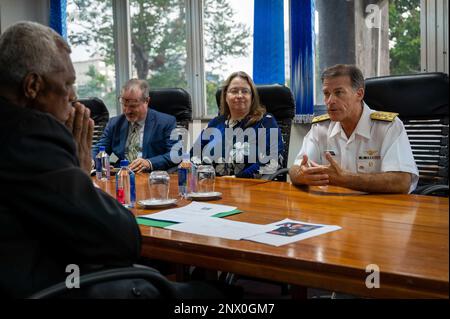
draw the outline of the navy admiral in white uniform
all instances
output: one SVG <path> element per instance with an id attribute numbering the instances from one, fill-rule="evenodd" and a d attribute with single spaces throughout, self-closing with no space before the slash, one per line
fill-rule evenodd
<path id="1" fill-rule="evenodd" d="M 335 185 L 367 192 L 390 193 L 410 193 L 415 189 L 418 179 L 418 171 L 412 153 L 410 144 L 402 122 L 397 117 L 397 113 L 379 112 L 370 109 L 363 101 L 365 84 L 363 74 L 355 65 L 336 65 L 325 70 L 322 75 L 323 92 L 328 114 L 314 118 L 312 128 L 304 139 L 302 147 L 294 163 L 289 172 L 292 183 L 299 185 Z"/>

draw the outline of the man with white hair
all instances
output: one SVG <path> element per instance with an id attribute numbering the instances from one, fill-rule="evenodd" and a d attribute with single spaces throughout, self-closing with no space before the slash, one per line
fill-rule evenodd
<path id="1" fill-rule="evenodd" d="M 3 188 L 0 197 L 0 238 L 0 294 L 12 297 L 22 297 L 66 279 L 66 265 L 77 264 L 83 273 L 86 269 L 82 266 L 89 264 L 120 266 L 130 265 L 138 259 L 140 251 L 140 232 L 133 215 L 113 198 L 95 187 L 89 176 L 93 127 L 89 109 L 77 102 L 74 89 L 75 73 L 70 57 L 70 48 L 61 36 L 46 26 L 31 22 L 20 22 L 5 30 L 0 37 L 0 138 L 1 142 L 0 177 Z"/>
<path id="2" fill-rule="evenodd" d="M 112 197 L 94 186 L 89 175 L 91 163 L 91 146 L 93 126 L 89 110 L 77 102 L 74 90 L 75 72 L 70 57 L 70 48 L 62 37 L 48 27 L 32 22 L 20 22 L 5 30 L 0 37 L 0 179 L 2 187 L 0 194 L 0 297 L 23 298 L 59 282 L 64 282 L 70 273 L 65 273 L 68 266 L 78 265 L 81 274 L 103 268 L 130 266 L 140 258 L 141 234 L 133 214 Z M 117 292 L 121 298 L 137 297 L 141 298 L 157 296 L 147 282 L 135 280 L 122 281 L 119 286 L 103 286 L 103 295 L 81 294 L 82 297 L 118 297 Z M 174 285 L 181 297 L 222 297 L 221 291 L 199 282 L 196 286 L 180 283 Z"/>

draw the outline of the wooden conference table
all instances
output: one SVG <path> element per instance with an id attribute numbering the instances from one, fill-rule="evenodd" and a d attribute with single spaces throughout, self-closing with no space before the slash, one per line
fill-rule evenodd
<path id="1" fill-rule="evenodd" d="M 152 258 L 288 283 L 298 286 L 319 288 L 366 297 L 385 298 L 449 298 L 449 198 L 413 195 L 370 195 L 335 187 L 300 189 L 288 183 L 244 179 L 216 178 L 216 190 L 223 193 L 222 199 L 210 202 L 236 206 L 244 212 L 226 218 L 233 220 L 262 224 L 266 224 L 289 218 L 306 222 L 339 225 L 343 229 L 279 247 L 247 241 L 238 241 L 191 234 L 140 225 L 143 238 L 142 255 Z M 365 282 L 370 272 L 366 272 L 366 266 L 376 264 L 380 271 L 380 288 L 367 288 Z M 149 198 L 148 174 L 137 174 L 137 200 Z M 170 197 L 177 197 L 176 175 L 171 175 Z M 114 182 L 100 184 L 103 189 L 114 195 Z M 161 211 L 135 208 L 133 212 L 138 215 Z M 191 201 L 178 199 L 178 208 L 186 205 Z"/>

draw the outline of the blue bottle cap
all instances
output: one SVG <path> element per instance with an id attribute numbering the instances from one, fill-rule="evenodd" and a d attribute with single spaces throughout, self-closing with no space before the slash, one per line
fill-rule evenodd
<path id="1" fill-rule="evenodd" d="M 120 162 L 120 166 L 123 167 L 127 167 L 129 165 L 129 161 L 127 160 L 121 160 Z"/>
<path id="2" fill-rule="evenodd" d="M 102 151 L 105 151 L 106 147 L 104 146 L 100 146 L 99 149 L 100 153 Z"/>

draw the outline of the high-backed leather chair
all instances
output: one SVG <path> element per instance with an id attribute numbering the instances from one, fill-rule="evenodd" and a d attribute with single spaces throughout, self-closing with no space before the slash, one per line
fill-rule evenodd
<path id="1" fill-rule="evenodd" d="M 365 101 L 372 109 L 399 113 L 399 118 L 403 121 L 419 172 L 419 180 L 416 193 L 423 194 L 429 194 L 442 192 L 448 196 L 448 148 L 449 114 L 448 104 L 449 98 L 448 83 L 449 85 L 448 75 L 444 73 L 421 73 L 410 75 L 375 77 L 366 79 Z"/>
<path id="2" fill-rule="evenodd" d="M 105 104 L 101 99 L 96 97 L 88 98 L 79 99 L 79 102 L 83 104 L 90 109 L 91 113 L 91 117 L 94 121 L 94 128 L 93 139 L 92 144 L 95 145 L 101 137 L 104 130 L 109 120 L 109 112 Z"/>
<path id="3" fill-rule="evenodd" d="M 240 298 L 242 294 L 241 290 L 216 281 L 203 282 L 199 281 L 183 282 L 184 283 L 170 281 L 157 270 L 147 266 L 141 265 L 133 265 L 132 267 L 116 268 L 101 270 L 79 276 L 79 288 L 68 289 L 66 281 L 58 283 L 52 286 L 37 292 L 27 298 L 30 299 L 46 299 L 50 298 L 93 299 L 168 299 L 172 300 L 179 299 L 213 299 Z"/>
<path id="4" fill-rule="evenodd" d="M 295 114 L 295 101 L 291 90 L 286 86 L 278 84 L 272 84 L 268 85 L 256 85 L 261 104 L 265 106 L 268 113 L 273 114 L 281 131 L 284 147 L 282 168 L 286 168 L 287 164 L 289 151 L 290 133 L 293 118 Z M 216 93 L 216 100 L 218 108 L 220 107 L 220 99 L 222 88 L 219 88 Z M 276 176 L 277 181 L 278 180 L 286 181 L 286 173 Z"/>
<path id="5" fill-rule="evenodd" d="M 151 89 L 149 94 L 150 98 L 149 107 L 158 111 L 175 116 L 177 122 L 177 126 L 182 127 L 188 129 L 189 123 L 192 119 L 192 106 L 190 94 L 185 90 L 181 88 L 162 88 L 160 89 Z"/>
<path id="6" fill-rule="evenodd" d="M 172 299 L 177 298 L 177 292 L 174 286 L 162 275 L 157 271 L 151 268 L 143 266 L 131 267 L 108 269 L 83 275 L 79 277 L 79 287 L 84 289 L 68 289 L 66 282 L 62 282 L 35 293 L 28 299 L 70 298 L 95 298 L 130 299 L 153 298 L 157 299 L 164 298 Z"/>

